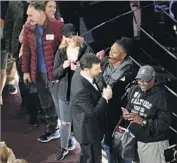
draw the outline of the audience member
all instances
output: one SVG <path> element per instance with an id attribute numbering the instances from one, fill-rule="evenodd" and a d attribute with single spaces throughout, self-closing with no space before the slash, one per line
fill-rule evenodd
<path id="1" fill-rule="evenodd" d="M 72 116 L 74 136 L 79 143 L 81 147 L 81 156 L 80 163 L 101 163 L 102 156 L 101 153 L 101 141 L 103 137 L 102 125 L 99 120 L 101 115 L 105 112 L 108 106 L 108 100 L 112 98 L 112 90 L 109 85 L 101 92 L 98 86 L 94 81 L 95 77 L 97 77 L 101 72 L 101 67 L 99 58 L 95 56 L 95 54 L 88 53 L 82 56 L 80 61 L 80 65 L 81 71 L 74 74 L 71 85 L 71 93 L 70 108 L 72 111 Z"/>
<path id="2" fill-rule="evenodd" d="M 55 57 L 54 68 L 54 74 L 55 78 L 59 80 L 59 82 L 54 84 L 58 84 L 59 86 L 58 94 L 55 98 L 56 104 L 58 101 L 58 114 L 60 115 L 61 121 L 61 128 L 60 132 L 61 138 L 61 149 L 62 150 L 57 153 L 57 160 L 61 160 L 65 157 L 68 152 L 68 150 L 73 150 L 75 147 L 75 145 L 73 137 L 71 137 L 71 124 L 72 120 L 71 115 L 71 111 L 69 107 L 71 83 L 72 77 L 76 69 L 79 65 L 79 60 L 85 53 L 93 51 L 92 50 L 84 41 L 84 37 L 77 36 L 77 32 L 72 24 L 68 23 L 70 24 L 65 24 L 62 31 L 63 31 L 63 37 L 62 42 L 57 53 Z"/>
<path id="3" fill-rule="evenodd" d="M 38 93 L 41 104 L 46 120 L 46 133 L 37 139 L 41 142 L 48 142 L 53 139 L 59 138 L 59 132 L 57 128 L 58 118 L 53 100 L 51 88 L 52 88 L 52 81 L 55 80 L 52 72 L 53 70 L 54 57 L 57 50 L 61 41 L 62 37 L 61 31 L 63 24 L 61 21 L 57 21 L 53 19 L 48 17 L 45 13 L 44 8 L 44 4 L 40 2 L 31 2 L 28 7 L 27 12 L 29 23 L 25 24 L 24 29 L 24 34 L 22 44 L 22 72 L 24 73 L 23 78 L 25 83 L 31 82 L 35 83 Z M 35 23 L 37 25 L 34 25 L 34 21 Z"/>
<path id="4" fill-rule="evenodd" d="M 170 117 L 170 113 L 168 108 L 167 99 L 167 95 L 164 87 L 155 84 L 155 71 L 153 67 L 148 65 L 145 65 L 140 68 L 136 77 L 137 81 L 138 81 L 138 85 L 132 86 L 129 91 L 128 98 L 128 103 L 126 108 L 122 108 L 124 118 L 130 122 L 130 129 L 132 133 L 133 133 L 137 140 L 137 149 L 139 157 L 141 163 L 165 163 L 164 150 L 168 148 L 169 144 L 169 137 Z"/>

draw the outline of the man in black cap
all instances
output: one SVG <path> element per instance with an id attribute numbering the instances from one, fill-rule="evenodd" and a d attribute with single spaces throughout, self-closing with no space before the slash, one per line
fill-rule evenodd
<path id="1" fill-rule="evenodd" d="M 109 110 L 107 110 L 106 120 L 106 122 L 104 118 L 104 122 L 106 126 L 104 142 L 107 146 L 111 148 L 112 146 L 112 135 L 114 128 L 115 128 L 118 121 L 120 119 L 121 111 L 120 107 L 126 102 L 122 101 L 121 98 L 125 92 L 125 87 L 128 83 L 134 79 L 136 73 L 132 72 L 135 70 L 132 61 L 127 57 L 132 54 L 133 48 L 133 42 L 130 38 L 124 37 L 123 37 L 119 40 L 115 41 L 115 42 L 111 47 L 109 54 L 109 57 L 106 57 L 102 59 L 103 63 L 102 68 L 102 74 L 99 78 L 102 82 L 106 84 L 111 86 L 113 91 L 113 98 L 110 100 L 109 105 Z M 109 152 L 107 151 L 106 150 L 109 162 L 111 162 L 110 159 Z M 97 56 L 101 56 L 102 54 L 97 52 Z M 101 82 L 98 83 L 101 85 Z M 113 158 L 116 159 L 118 158 Z"/>
<path id="2" fill-rule="evenodd" d="M 128 103 L 126 109 L 122 107 L 123 115 L 124 119 L 129 121 L 131 123 L 130 130 L 135 136 L 137 140 L 137 147 L 139 158 L 141 163 L 151 163 L 149 162 L 158 163 L 165 163 L 164 151 L 168 146 L 170 119 L 170 113 L 168 109 L 167 102 L 167 96 L 164 88 L 155 84 L 155 69 L 151 66 L 147 65 L 140 68 L 136 77 L 138 81 L 138 85 L 136 85 L 130 88 L 128 96 Z"/>

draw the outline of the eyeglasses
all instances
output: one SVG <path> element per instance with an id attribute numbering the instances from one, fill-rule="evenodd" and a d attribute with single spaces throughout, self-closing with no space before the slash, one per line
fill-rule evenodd
<path id="1" fill-rule="evenodd" d="M 153 78 L 154 76 L 150 78 L 149 81 L 145 81 L 141 79 L 137 79 L 138 84 L 142 84 L 146 86 L 147 85 L 148 85 Z"/>
<path id="2" fill-rule="evenodd" d="M 146 86 L 147 84 L 148 86 L 149 82 L 144 81 L 140 79 L 137 79 L 138 84 L 142 84 Z"/>

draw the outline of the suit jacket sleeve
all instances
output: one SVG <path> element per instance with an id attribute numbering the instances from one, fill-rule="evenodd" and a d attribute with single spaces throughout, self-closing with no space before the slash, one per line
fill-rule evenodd
<path id="1" fill-rule="evenodd" d="M 82 91 L 78 91 L 78 93 L 76 95 L 76 103 L 80 110 L 83 110 L 81 111 L 85 112 L 86 118 L 92 118 L 92 117 L 100 115 L 101 112 L 104 112 L 107 107 L 107 103 L 105 99 L 102 96 L 99 100 L 96 105 L 95 107 L 94 104 L 94 100 L 93 102 L 92 97 L 89 90 L 80 90 Z"/>
<path id="2" fill-rule="evenodd" d="M 30 71 L 30 63 L 31 59 L 30 50 L 29 43 L 27 38 L 28 32 L 27 27 L 26 29 L 27 24 L 25 25 L 24 26 L 24 31 L 22 41 L 22 72 L 25 73 L 29 73 Z"/>

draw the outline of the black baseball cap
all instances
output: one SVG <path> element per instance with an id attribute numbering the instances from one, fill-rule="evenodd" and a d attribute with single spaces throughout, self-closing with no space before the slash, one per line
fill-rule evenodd
<path id="1" fill-rule="evenodd" d="M 65 37 L 69 37 L 73 35 L 77 35 L 77 33 L 76 29 L 74 25 L 70 23 L 66 23 L 68 24 L 64 24 L 62 31 L 62 33 Z"/>

